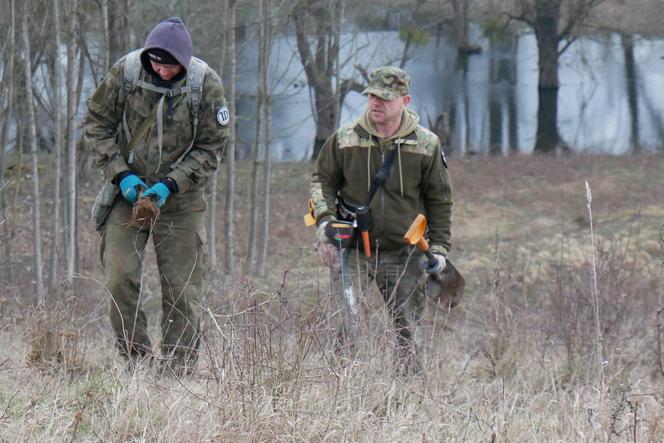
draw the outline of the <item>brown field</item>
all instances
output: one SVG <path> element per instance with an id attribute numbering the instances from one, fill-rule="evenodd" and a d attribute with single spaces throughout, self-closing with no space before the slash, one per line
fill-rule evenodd
<path id="1" fill-rule="evenodd" d="M 279 164 L 274 169 L 268 277 L 256 280 L 241 269 L 231 275 L 214 271 L 208 293 L 200 300 L 205 312 L 203 356 L 194 375 L 180 379 L 146 366 L 130 373 L 112 345 L 102 273 L 97 258 L 97 238 L 86 218 L 96 183 L 81 198 L 80 271 L 77 297 L 65 297 L 52 290 L 45 311 L 31 309 L 32 283 L 29 203 L 19 204 L 4 222 L 13 226 L 11 275 L 3 254 L 0 282 L 0 439 L 10 441 L 500 441 L 664 441 L 664 356 L 658 346 L 658 313 L 664 308 L 664 163 L 659 155 L 629 157 L 587 156 L 537 158 L 528 156 L 451 158 L 450 165 L 456 191 L 452 259 L 468 280 L 463 303 L 448 314 L 429 304 L 417 335 L 424 369 L 416 375 L 400 376 L 393 366 L 393 339 L 380 297 L 372 291 L 362 301 L 364 338 L 357 360 L 338 358 L 330 351 L 331 328 L 326 307 L 327 270 L 319 266 L 311 247 L 313 232 L 302 227 L 311 164 Z M 144 298 L 154 342 L 158 344 L 158 289 L 152 251 L 145 272 Z M 250 169 L 244 164 L 239 170 L 236 236 L 245 238 Z M 585 183 L 587 179 L 592 191 L 592 239 Z M 223 203 L 218 210 L 219 234 L 223 233 Z M 238 263 L 242 263 L 242 240 L 237 243 Z M 219 239 L 218 255 L 223 258 L 223 239 Z M 664 340 L 664 312 L 659 319 Z M 2 192 L 14 193 L 12 184 Z"/>

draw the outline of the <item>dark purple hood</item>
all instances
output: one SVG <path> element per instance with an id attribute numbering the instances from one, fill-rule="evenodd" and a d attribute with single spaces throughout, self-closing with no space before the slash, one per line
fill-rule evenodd
<path id="1" fill-rule="evenodd" d="M 193 54 L 193 49 L 191 37 L 187 28 L 179 17 L 171 17 L 160 22 L 151 32 L 147 38 L 140 58 L 143 65 L 148 71 L 152 72 L 149 61 L 147 50 L 154 48 L 159 48 L 164 50 L 171 54 L 178 62 L 182 66 L 187 69 Z"/>

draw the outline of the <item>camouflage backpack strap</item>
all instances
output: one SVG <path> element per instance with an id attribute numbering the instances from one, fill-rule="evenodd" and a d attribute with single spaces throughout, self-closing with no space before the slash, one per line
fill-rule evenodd
<path id="1" fill-rule="evenodd" d="M 125 60 L 123 84 L 123 89 L 126 96 L 130 94 L 135 88 L 140 76 L 141 67 L 140 54 L 143 48 L 139 48 L 126 55 Z"/>
<path id="2" fill-rule="evenodd" d="M 125 60 L 123 80 L 123 90 L 126 104 L 126 97 L 132 93 L 136 86 L 139 80 L 141 68 L 140 55 L 142 48 L 139 48 L 126 55 Z M 122 121 L 122 128 L 126 138 L 127 143 L 131 143 L 132 137 L 126 119 L 126 106 L 124 107 Z"/>
<path id="3" fill-rule="evenodd" d="M 189 96 L 193 120 L 194 134 L 197 128 L 199 119 L 200 105 L 202 100 L 203 84 L 208 67 L 207 63 L 200 59 L 195 57 L 192 57 L 188 70 L 188 78 L 187 82 L 190 88 Z"/>
<path id="4" fill-rule="evenodd" d="M 206 62 L 196 57 L 192 57 L 187 72 L 187 82 L 188 94 L 192 116 L 192 124 L 193 134 L 191 142 L 189 146 L 181 156 L 171 165 L 171 169 L 176 169 L 193 147 L 196 138 L 203 92 L 203 85 L 208 66 Z"/>

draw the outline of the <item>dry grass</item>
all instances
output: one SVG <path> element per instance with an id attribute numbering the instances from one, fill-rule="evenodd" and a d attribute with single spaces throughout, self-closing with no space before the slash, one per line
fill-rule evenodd
<path id="1" fill-rule="evenodd" d="M 330 341 L 334 325 L 325 294 L 327 273 L 317 265 L 311 250 L 311 233 L 301 225 L 310 165 L 278 165 L 275 170 L 269 276 L 260 282 L 239 272 L 223 280 L 214 279 L 202 304 L 205 309 L 203 357 L 193 377 L 178 379 L 145 366 L 129 373 L 113 348 L 106 316 L 106 295 L 92 278 L 100 278 L 94 236 L 83 238 L 84 267 L 80 299 L 55 303 L 53 296 L 45 311 L 21 315 L 23 300 L 31 300 L 29 283 L 2 285 L 0 344 L 0 438 L 13 441 L 644 441 L 664 440 L 664 380 L 658 366 L 656 311 L 661 292 L 662 258 L 659 242 L 664 196 L 664 173 L 660 157 L 581 157 L 550 159 L 515 157 L 454 159 L 450 162 L 456 190 L 454 261 L 469 281 L 463 303 L 448 314 L 428 306 L 417 337 L 425 370 L 412 376 L 399 376 L 393 365 L 393 338 L 382 302 L 374 292 L 362 300 L 364 338 L 357 361 L 335 357 Z M 155 266 L 148 266 L 145 296 L 153 337 L 157 337 L 158 288 Z M 595 295 L 599 301 L 605 388 L 598 392 Z M 591 182 L 595 250 L 591 248 L 584 181 Z M 243 210 L 247 197 L 246 171 L 241 171 L 238 196 Z M 592 275 L 593 251 L 597 275 L 596 287 Z M 237 223 L 240 236 L 245 224 Z"/>
<path id="2" fill-rule="evenodd" d="M 150 198 L 139 198 L 132 209 L 132 216 L 128 226 L 145 227 L 150 226 L 156 219 L 159 215 L 160 211 L 155 201 Z"/>

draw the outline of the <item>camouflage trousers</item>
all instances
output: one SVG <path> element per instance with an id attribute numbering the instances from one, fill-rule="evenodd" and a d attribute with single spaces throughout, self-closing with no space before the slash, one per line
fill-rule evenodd
<path id="1" fill-rule="evenodd" d="M 405 247 L 403 250 L 382 252 L 367 259 L 363 253 L 355 249 L 348 250 L 348 256 L 345 262 L 345 271 L 352 275 L 355 297 L 367 290 L 367 286 L 375 282 L 393 320 L 397 341 L 397 350 L 400 360 L 413 359 L 415 351 L 414 332 L 423 310 L 425 294 L 422 287 L 417 286 L 423 272 L 419 264 L 422 253 Z M 333 271 L 331 273 L 331 311 L 340 317 L 339 326 L 337 331 L 338 343 L 345 343 L 348 339 L 349 332 L 353 329 L 344 294 L 344 284 L 341 272 Z"/>
<path id="2" fill-rule="evenodd" d="M 147 241 L 152 236 L 160 278 L 162 301 L 162 312 L 161 323 L 162 337 L 161 352 L 173 369 L 193 368 L 196 362 L 200 338 L 199 332 L 200 312 L 197 300 L 204 287 L 207 268 L 207 243 L 204 212 L 182 213 L 162 213 L 151 228 L 140 228 L 129 226 L 132 206 L 122 198 L 117 198 L 102 234 L 100 249 L 100 257 L 106 273 L 106 286 L 111 295 L 110 308 L 110 320 L 117 339 L 117 343 L 124 355 L 132 361 L 151 352 L 151 345 L 147 330 L 147 317 L 141 306 L 141 292 L 142 269 Z"/>

